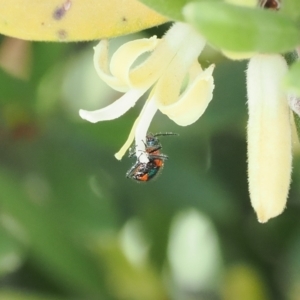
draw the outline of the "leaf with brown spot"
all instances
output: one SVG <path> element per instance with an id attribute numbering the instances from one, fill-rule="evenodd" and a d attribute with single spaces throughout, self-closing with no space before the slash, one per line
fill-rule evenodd
<path id="1" fill-rule="evenodd" d="M 135 0 L 126 0 L 122 1 L 116 0 L 53 0 L 49 1 L 33 0 L 12 0 L 8 1 L 0 1 L 0 33 L 11 36 L 27 40 L 44 41 L 82 41 L 113 37 L 139 31 L 168 21 L 168 19 Z"/>

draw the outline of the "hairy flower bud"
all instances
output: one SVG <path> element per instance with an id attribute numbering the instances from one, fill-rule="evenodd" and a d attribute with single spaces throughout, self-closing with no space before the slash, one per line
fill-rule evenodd
<path id="1" fill-rule="evenodd" d="M 271 218 L 281 214 L 285 207 L 290 183 L 292 155 L 291 150 L 291 135 L 290 112 L 288 104 L 287 95 L 283 92 L 281 83 L 283 78 L 287 71 L 287 64 L 281 55 L 268 55 L 260 54 L 255 56 L 250 60 L 247 73 L 248 107 L 249 111 L 248 132 L 248 166 L 249 188 L 251 203 L 258 216 L 259 222 L 266 222 Z"/>

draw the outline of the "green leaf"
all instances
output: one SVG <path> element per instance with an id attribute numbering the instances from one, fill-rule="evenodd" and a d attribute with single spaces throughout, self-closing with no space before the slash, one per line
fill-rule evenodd
<path id="1" fill-rule="evenodd" d="M 284 83 L 286 89 L 290 92 L 300 97 L 300 60 L 292 65 L 288 73 L 285 78 Z"/>
<path id="2" fill-rule="evenodd" d="M 48 211 L 35 204 L 23 188 L 24 182 L 13 176 L 0 171 L 0 206 L 2 212 L 12 217 L 14 221 L 18 223 L 28 236 L 35 260 L 40 263 L 41 267 L 59 283 L 67 289 L 72 289 L 80 293 L 89 294 L 95 294 L 99 295 L 101 291 L 102 276 L 98 268 L 92 260 L 91 256 L 84 248 L 73 241 L 66 229 L 66 225 L 57 218 L 57 223 L 54 223 Z"/>
<path id="3" fill-rule="evenodd" d="M 108 278 L 113 278 L 110 284 L 110 286 L 112 293 L 113 299 L 150 300 L 154 299 L 157 300 L 167 299 L 166 291 L 160 277 L 159 273 L 145 260 L 141 263 L 133 264 L 124 254 L 120 246 L 120 241 L 112 235 L 110 236 L 106 234 L 106 237 L 102 236 L 96 246 L 96 250 L 98 255 L 99 261 L 104 264 L 104 272 Z M 131 239 L 134 239 L 132 232 Z"/>
<path id="4" fill-rule="evenodd" d="M 293 112 L 296 129 L 299 141 L 300 139 L 300 118 L 299 113 L 300 113 L 298 104 L 300 95 L 300 61 L 295 62 L 297 63 L 292 64 L 292 65 L 284 80 L 284 86 L 286 89 L 289 95 L 290 99 L 290 107 L 292 108 Z"/>
<path id="5" fill-rule="evenodd" d="M 296 20 L 299 20 L 300 18 L 300 1 L 298 0 L 284 0 L 282 4 L 281 11 L 282 12 L 287 15 Z"/>
<path id="6" fill-rule="evenodd" d="M 163 15 L 175 20 L 179 20 L 183 21 L 184 20 L 182 14 L 182 8 L 188 3 L 192 1 L 190 0 L 176 0 L 172 1 L 158 0 L 140 0 L 140 1 L 156 11 L 161 13 Z"/>
<path id="7" fill-rule="evenodd" d="M 224 50 L 242 52 L 251 52 L 255 51 L 272 53 L 285 52 L 294 49 L 300 42 L 300 33 L 295 22 L 286 16 L 277 12 L 264 10 L 256 8 L 248 8 L 220 2 L 209 2 L 196 2 L 190 3 L 184 8 L 183 12 L 186 20 L 197 28 L 201 34 L 203 34 L 212 45 Z"/>
<path id="8" fill-rule="evenodd" d="M 294 114 L 294 118 L 297 134 L 299 141 L 300 139 L 300 118 L 294 111 L 293 116 Z"/>
<path id="9" fill-rule="evenodd" d="M 161 0 L 141 0 L 138 2 L 141 2 L 158 12 L 165 16 L 169 17 L 171 19 L 180 21 L 184 21 L 184 18 L 182 12 L 183 7 L 190 2 L 193 2 L 193 0 L 175 0 L 171 1 Z M 221 1 L 219 0 L 211 0 L 211 2 L 214 1 Z M 197 0 L 200 1 L 204 1 L 202 0 Z"/>
<path id="10" fill-rule="evenodd" d="M 64 298 L 58 298 L 56 295 L 55 297 L 45 296 L 45 295 L 28 292 L 11 290 L 3 289 L 1 289 L 0 292 L 0 299 L 11 300 L 61 300 Z"/>
<path id="11" fill-rule="evenodd" d="M 226 298 L 226 295 L 230 295 L 230 299 L 238 299 L 249 300 L 254 299 L 259 300 L 270 299 L 268 294 L 268 290 L 265 284 L 259 271 L 255 269 L 253 265 L 248 265 L 245 263 L 240 263 L 227 269 L 224 275 L 225 281 L 223 293 L 223 297 Z"/>
<path id="12" fill-rule="evenodd" d="M 0 246 L 1 244 L 0 251 L 0 276 L 1 276 L 5 275 L 14 271 L 19 267 L 22 262 L 23 258 L 23 252 L 24 252 L 20 244 L 16 241 L 1 227 L 0 228 Z M 2 299 L 1 296 L 0 299 Z"/>
<path id="13" fill-rule="evenodd" d="M 34 91 L 32 87 L 28 85 L 28 83 L 21 80 L 13 77 L 0 68 L 0 73 L 1 91 L 0 104 L 11 102 L 13 99 L 16 104 L 17 100 L 21 103 L 22 102 L 26 104 L 28 100 L 29 102 L 28 98 L 33 97 Z M 19 88 L 14 88 L 17 87 Z"/>

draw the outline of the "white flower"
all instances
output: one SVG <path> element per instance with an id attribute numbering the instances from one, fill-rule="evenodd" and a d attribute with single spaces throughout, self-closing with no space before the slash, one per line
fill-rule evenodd
<path id="1" fill-rule="evenodd" d="M 287 96 L 282 89 L 282 80 L 288 69 L 287 64 L 281 55 L 269 55 L 257 54 L 250 60 L 247 72 L 248 106 L 249 111 L 248 132 L 248 165 L 249 187 L 250 196 L 252 205 L 256 212 L 260 222 L 265 222 L 281 213 L 285 207 L 288 194 L 291 176 L 292 162 L 292 151 L 290 113 Z"/>
<path id="2" fill-rule="evenodd" d="M 140 153 L 139 160 L 143 162 L 148 162 L 148 157 L 145 151 L 145 139 L 149 126 L 158 109 L 179 125 L 186 126 L 195 122 L 203 113 L 211 100 L 214 87 L 212 74 L 214 67 L 213 65 L 203 71 L 197 60 L 205 44 L 205 39 L 190 26 L 182 23 L 175 23 L 161 40 L 154 36 L 148 39 L 134 40 L 123 45 L 113 54 L 109 64 L 108 51 L 108 40 L 103 40 L 95 47 L 94 62 L 97 72 L 101 79 L 114 89 L 121 92 L 126 92 L 123 96 L 110 105 L 99 110 L 93 111 L 80 110 L 80 117 L 93 123 L 118 118 L 135 105 L 136 101 L 153 85 L 149 97 L 135 122 L 127 140 L 119 152 L 115 154 L 117 159 L 121 159 L 135 138 L 136 151 Z M 136 66 L 132 67 L 137 58 L 147 52 L 152 52 L 144 62 Z M 185 90 L 181 92 L 183 82 L 188 74 L 188 80 Z"/>

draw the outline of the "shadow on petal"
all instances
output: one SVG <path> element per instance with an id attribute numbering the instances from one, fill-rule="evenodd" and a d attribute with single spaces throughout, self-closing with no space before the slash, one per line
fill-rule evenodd
<path id="1" fill-rule="evenodd" d="M 186 126 L 191 124 L 197 121 L 205 111 L 213 96 L 214 82 L 212 75 L 212 73 L 215 65 L 212 65 L 204 71 L 199 74 L 194 80 L 187 88 L 177 101 L 169 105 L 162 105 L 162 102 L 156 98 L 158 107 L 162 113 L 166 114 L 169 118 L 179 125 L 182 126 Z"/>

